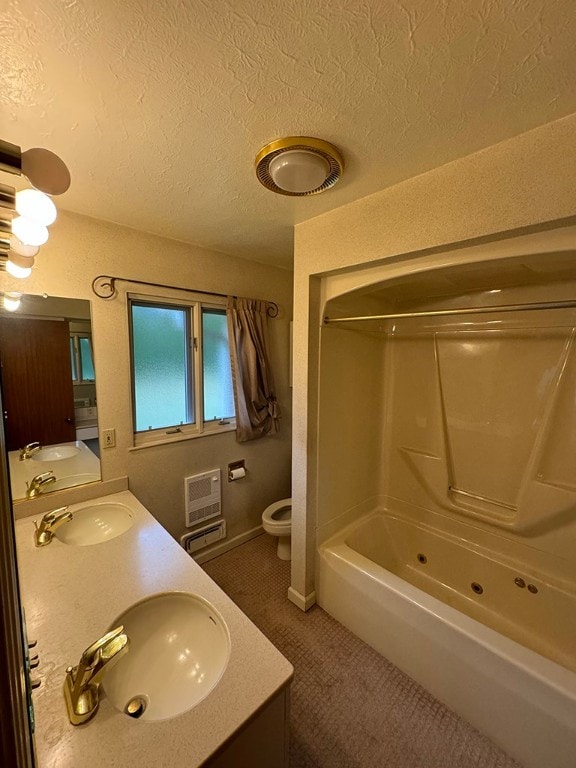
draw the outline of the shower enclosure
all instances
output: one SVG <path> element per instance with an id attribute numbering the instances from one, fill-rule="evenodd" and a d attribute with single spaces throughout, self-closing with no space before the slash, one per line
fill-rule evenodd
<path id="1" fill-rule="evenodd" d="M 576 346 L 576 250 L 534 253 L 495 260 L 465 258 L 449 267 L 409 272 L 347 291 L 327 290 L 320 346 L 317 496 L 317 595 L 318 603 L 527 766 L 561 768 L 571 766 L 576 748 Z"/>

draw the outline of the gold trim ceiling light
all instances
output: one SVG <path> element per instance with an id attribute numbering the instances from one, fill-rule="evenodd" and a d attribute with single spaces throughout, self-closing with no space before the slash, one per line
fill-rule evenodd
<path id="1" fill-rule="evenodd" d="M 258 180 L 268 189 L 279 194 L 291 196 L 308 196 L 318 194 L 332 187 L 342 177 L 344 165 L 342 156 L 337 148 L 324 140 L 312 137 L 287 137 L 270 142 L 260 150 L 255 159 L 255 169 Z"/>

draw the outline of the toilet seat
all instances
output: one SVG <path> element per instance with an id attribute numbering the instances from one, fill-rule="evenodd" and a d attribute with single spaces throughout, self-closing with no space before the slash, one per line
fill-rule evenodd
<path id="1" fill-rule="evenodd" d="M 289 561 L 291 558 L 291 516 L 292 498 L 286 498 L 269 505 L 264 511 L 262 515 L 262 526 L 265 532 L 278 538 L 277 553 L 278 557 L 282 560 Z"/>
<path id="2" fill-rule="evenodd" d="M 291 531 L 291 512 L 292 498 L 286 498 L 270 505 L 263 511 L 262 520 L 264 529 L 274 535 L 289 535 Z"/>

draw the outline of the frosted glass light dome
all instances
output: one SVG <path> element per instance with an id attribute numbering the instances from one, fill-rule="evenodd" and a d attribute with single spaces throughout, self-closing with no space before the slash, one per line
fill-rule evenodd
<path id="1" fill-rule="evenodd" d="M 31 267 L 24 267 L 19 265 L 15 263 L 10 259 L 8 259 L 5 265 L 6 271 L 13 277 L 20 279 L 24 279 L 30 276 L 32 271 Z"/>
<path id="2" fill-rule="evenodd" d="M 49 226 L 56 220 L 57 214 L 57 209 L 50 197 L 41 191 L 34 189 L 25 189 L 16 192 L 16 211 L 22 216 L 40 225 Z"/>
<path id="3" fill-rule="evenodd" d="M 3 304 L 6 311 L 13 312 L 19 308 L 21 300 L 21 293 L 17 292 L 8 292 L 4 294 Z"/>
<path id="4" fill-rule="evenodd" d="M 12 220 L 12 231 L 23 244 L 33 246 L 42 246 L 48 239 L 48 231 L 45 225 L 39 224 L 24 216 L 19 216 Z"/>
<path id="5" fill-rule="evenodd" d="M 311 151 L 300 149 L 296 149 L 283 152 L 272 159 L 269 165 L 269 172 L 275 184 L 280 188 L 288 192 L 299 193 L 309 192 L 318 188 L 324 183 L 330 172 L 329 163 L 321 156 Z"/>

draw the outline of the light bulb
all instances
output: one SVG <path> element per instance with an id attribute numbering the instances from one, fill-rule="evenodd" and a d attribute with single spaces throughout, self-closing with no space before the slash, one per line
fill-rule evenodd
<path id="1" fill-rule="evenodd" d="M 31 267 L 24 267 L 20 266 L 9 259 L 8 259 L 5 266 L 8 273 L 12 276 L 16 278 L 23 279 L 29 277 L 31 273 Z"/>
<path id="2" fill-rule="evenodd" d="M 48 239 L 48 231 L 46 227 L 33 221 L 23 216 L 19 216 L 12 220 L 12 231 L 20 240 L 24 245 L 39 246 L 44 244 Z"/>
<path id="3" fill-rule="evenodd" d="M 18 292 L 8 292 L 4 294 L 3 304 L 6 311 L 13 312 L 19 308 L 22 294 Z"/>
<path id="4" fill-rule="evenodd" d="M 15 206 L 18 213 L 23 216 L 40 225 L 49 226 L 54 222 L 57 216 L 57 210 L 52 200 L 44 193 L 35 189 L 25 189 L 17 192 Z"/>
<path id="5" fill-rule="evenodd" d="M 27 257 L 32 257 L 36 256 L 39 251 L 39 246 L 26 245 L 13 234 L 12 235 L 10 241 L 10 250 L 22 256 Z"/>

